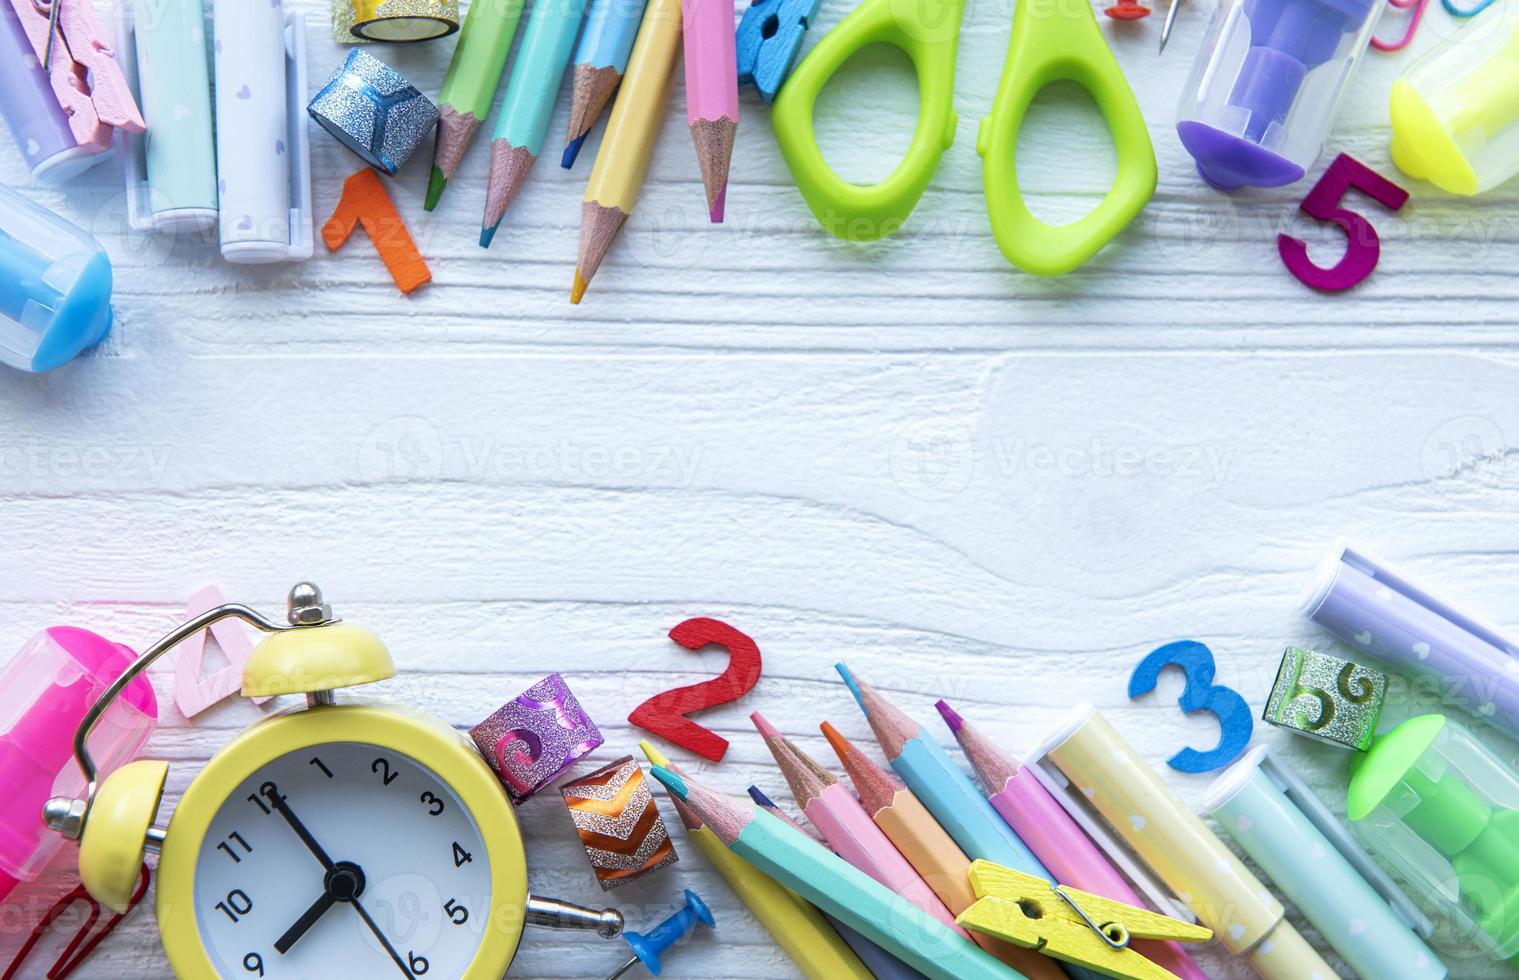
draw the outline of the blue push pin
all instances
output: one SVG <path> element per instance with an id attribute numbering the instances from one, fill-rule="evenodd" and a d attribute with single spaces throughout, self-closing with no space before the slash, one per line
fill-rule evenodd
<path id="1" fill-rule="evenodd" d="M 716 926 L 714 917 L 702 900 L 688 888 L 684 893 L 686 904 L 647 934 L 629 931 L 622 934 L 635 955 L 606 979 L 616 980 L 641 961 L 651 974 L 658 976 L 662 969 L 660 957 L 668 948 L 685 937 L 699 921 L 710 927 Z"/>

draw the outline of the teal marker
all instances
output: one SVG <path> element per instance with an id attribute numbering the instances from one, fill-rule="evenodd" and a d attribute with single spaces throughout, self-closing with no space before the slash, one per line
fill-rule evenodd
<path id="1" fill-rule="evenodd" d="M 587 134 L 599 118 L 622 80 L 648 0 L 591 0 L 586 26 L 576 51 L 572 76 L 572 100 L 566 147 L 561 163 L 566 170 L 572 166 Z"/>
<path id="2" fill-rule="evenodd" d="M 540 153 L 550 119 L 584 12 L 585 0 L 543 0 L 534 4 L 508 83 L 492 140 L 490 169 L 480 245 L 488 247 L 503 216 L 517 194 Z"/>

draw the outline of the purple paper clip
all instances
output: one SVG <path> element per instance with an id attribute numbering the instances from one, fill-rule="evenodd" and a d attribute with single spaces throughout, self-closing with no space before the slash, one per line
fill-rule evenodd
<path id="1" fill-rule="evenodd" d="M 1519 646 L 1489 626 L 1434 597 L 1385 564 L 1361 551 L 1340 543 L 1326 560 L 1304 609 L 1307 616 L 1356 649 L 1369 654 L 1399 672 L 1437 680 L 1444 701 L 1519 737 Z"/>
<path id="2" fill-rule="evenodd" d="M 469 732 L 482 755 L 496 772 L 514 803 L 519 805 L 560 775 L 577 761 L 602 744 L 602 735 L 558 673 L 552 673 L 515 697 Z"/>

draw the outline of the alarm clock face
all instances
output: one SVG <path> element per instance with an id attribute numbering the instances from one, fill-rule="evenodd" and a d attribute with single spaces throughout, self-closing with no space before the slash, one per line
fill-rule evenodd
<path id="1" fill-rule="evenodd" d="M 194 913 L 204 949 L 221 978 L 459 977 L 474 959 L 492 915 L 491 866 L 476 820 L 446 783 L 419 762 L 392 749 L 354 742 L 317 744 L 273 759 L 246 778 L 222 803 L 201 843 L 194 871 Z"/>

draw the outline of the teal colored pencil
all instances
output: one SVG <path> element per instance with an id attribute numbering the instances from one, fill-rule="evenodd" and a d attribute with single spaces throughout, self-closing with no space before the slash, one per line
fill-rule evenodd
<path id="1" fill-rule="evenodd" d="M 747 801 L 730 800 L 703 786 L 657 766 L 652 774 L 680 799 L 737 855 L 933 980 L 1026 980 L 1023 975 L 1003 964 L 958 933 L 771 814 Z"/>
<path id="2" fill-rule="evenodd" d="M 539 155 L 584 12 L 585 0 L 540 0 L 534 4 L 508 83 L 492 140 L 490 169 L 480 245 L 488 248 L 504 213 L 510 206 Z"/>

